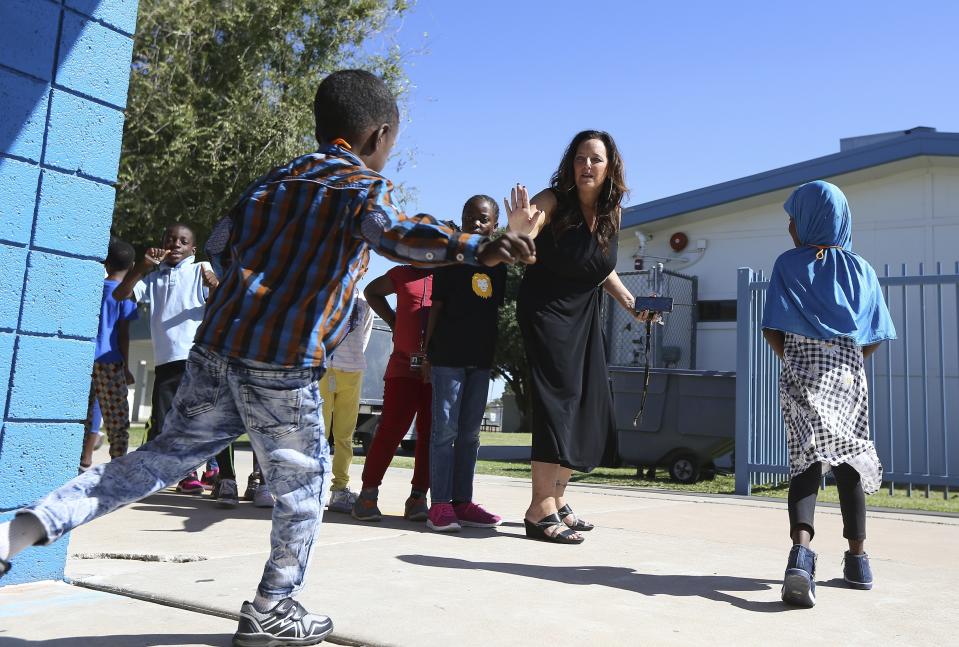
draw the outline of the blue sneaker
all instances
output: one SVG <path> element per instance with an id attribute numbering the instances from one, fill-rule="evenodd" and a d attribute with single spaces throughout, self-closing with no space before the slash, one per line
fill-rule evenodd
<path id="1" fill-rule="evenodd" d="M 815 576 L 816 554 L 810 549 L 800 545 L 794 545 L 790 551 L 784 578 L 781 594 L 782 601 L 791 605 L 812 608 L 815 604 Z"/>
<path id="2" fill-rule="evenodd" d="M 848 586 L 855 589 L 868 590 L 872 589 L 873 585 L 873 578 L 867 553 L 856 555 L 846 551 L 844 558 L 844 580 Z"/>

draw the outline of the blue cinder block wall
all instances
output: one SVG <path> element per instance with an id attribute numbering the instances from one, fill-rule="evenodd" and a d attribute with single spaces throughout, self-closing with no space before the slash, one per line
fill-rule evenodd
<path id="1" fill-rule="evenodd" d="M 12 512 L 76 475 L 92 365 L 105 257 L 111 223 L 137 12 L 138 0 L 0 0 L 0 22 L 4 32 L 0 42 L 0 405 L 3 414 L 0 430 L 0 521 L 10 517 Z M 17 558 L 15 567 L 0 585 L 62 578 L 68 542 L 64 540 L 52 547 L 30 549 Z"/>

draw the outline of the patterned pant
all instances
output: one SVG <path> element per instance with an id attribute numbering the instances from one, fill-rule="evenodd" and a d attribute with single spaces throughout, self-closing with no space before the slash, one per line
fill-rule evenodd
<path id="1" fill-rule="evenodd" d="M 271 547 L 258 590 L 261 595 L 277 602 L 301 590 L 321 524 L 331 464 L 322 421 L 321 401 L 318 385 L 323 370 L 309 367 L 287 367 L 221 356 L 201 346 L 194 346 L 186 365 L 187 370 L 160 435 L 129 454 L 90 469 L 18 514 L 33 513 L 44 527 L 48 544 L 72 529 L 179 481 L 183 475 L 223 449 L 246 431 L 276 499 L 272 515 Z"/>
<path id="2" fill-rule="evenodd" d="M 102 363 L 94 362 L 85 428 L 85 433 L 91 433 L 92 427 L 94 400 L 98 401 L 109 444 L 111 459 L 127 454 L 129 438 L 129 407 L 127 398 L 128 390 L 123 363 Z"/>

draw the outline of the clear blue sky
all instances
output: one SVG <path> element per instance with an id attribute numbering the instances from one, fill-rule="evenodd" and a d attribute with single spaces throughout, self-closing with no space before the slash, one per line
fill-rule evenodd
<path id="1" fill-rule="evenodd" d="M 545 186 L 570 138 L 582 128 L 600 128 L 613 134 L 625 159 L 632 205 L 836 152 L 840 138 L 925 125 L 959 133 L 959 52 L 956 48 L 959 2 L 811 1 L 780 3 L 752 1 L 588 2 L 515 0 L 474 3 L 445 0 L 419 0 L 399 26 L 397 41 L 405 50 L 425 50 L 410 54 L 405 68 L 413 85 L 397 147 L 415 151 L 415 164 L 385 169 L 390 178 L 414 187 L 418 198 L 405 209 L 458 220 L 464 200 L 475 192 L 501 198 L 517 180 L 536 190 Z M 377 256 L 371 263 L 368 279 L 383 273 L 390 264 Z"/>

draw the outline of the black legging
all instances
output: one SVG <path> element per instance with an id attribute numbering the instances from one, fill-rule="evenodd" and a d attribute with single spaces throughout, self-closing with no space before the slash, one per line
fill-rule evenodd
<path id="1" fill-rule="evenodd" d="M 153 440 L 162 432 L 164 421 L 167 413 L 171 407 L 175 396 L 186 369 L 186 360 L 178 360 L 156 366 L 152 397 L 152 415 L 153 422 L 147 435 L 147 440 Z"/>
<path id="2" fill-rule="evenodd" d="M 832 472 L 836 481 L 844 527 L 843 537 L 849 540 L 865 540 L 865 498 L 859 473 L 846 463 L 832 468 Z M 816 501 L 822 478 L 822 463 L 817 462 L 801 474 L 791 479 L 788 497 L 788 507 L 791 533 L 803 527 L 814 535 L 814 517 Z"/>
<path id="3" fill-rule="evenodd" d="M 233 443 L 231 443 L 220 452 L 216 457 L 217 464 L 219 468 L 218 475 L 220 479 L 225 479 L 236 480 Z"/>

